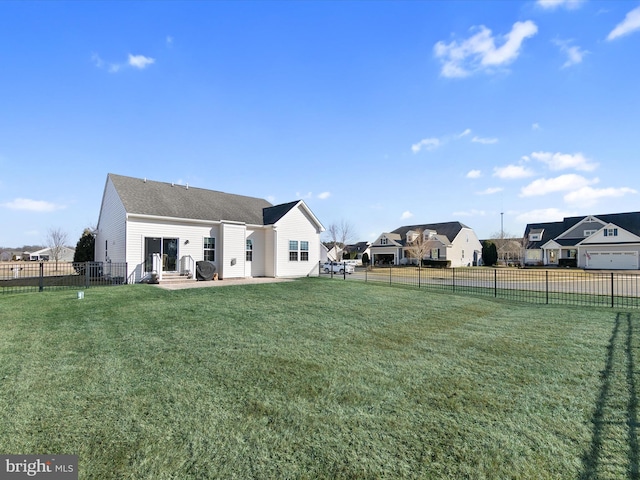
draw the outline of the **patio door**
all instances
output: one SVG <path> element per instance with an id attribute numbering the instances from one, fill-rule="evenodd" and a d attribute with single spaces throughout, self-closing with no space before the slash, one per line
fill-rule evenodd
<path id="1" fill-rule="evenodd" d="M 162 261 L 162 272 L 170 272 L 177 271 L 178 243 L 178 238 L 145 237 L 144 243 L 145 247 L 145 272 L 149 272 L 153 271 L 153 254 L 160 254 Z"/>

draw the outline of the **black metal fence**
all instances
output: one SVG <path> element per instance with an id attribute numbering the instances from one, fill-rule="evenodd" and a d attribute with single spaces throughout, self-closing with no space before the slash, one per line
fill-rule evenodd
<path id="1" fill-rule="evenodd" d="M 0 293 L 19 293 L 68 288 L 85 288 L 96 286 L 118 285 L 126 283 L 127 263 L 83 262 L 79 263 L 47 261 L 48 262 L 22 262 L 0 263 Z"/>
<path id="2" fill-rule="evenodd" d="M 571 269 L 528 269 L 475 267 L 465 268 L 428 268 L 390 266 L 380 267 L 356 268 L 353 273 L 325 274 L 321 268 L 321 275 L 334 278 L 400 285 L 405 285 L 435 291 L 442 291 L 506 299 L 530 303 L 593 306 L 601 306 L 613 308 L 640 308 L 640 274 L 636 273 L 616 272 L 586 271 Z"/>

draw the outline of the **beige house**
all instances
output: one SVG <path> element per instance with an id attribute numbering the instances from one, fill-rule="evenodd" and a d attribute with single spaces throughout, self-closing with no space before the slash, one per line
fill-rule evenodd
<path id="1" fill-rule="evenodd" d="M 429 252 L 423 257 L 423 263 L 439 264 L 452 267 L 475 266 L 480 263 L 482 251 L 482 246 L 473 229 L 457 221 L 451 222 L 404 226 L 390 232 L 382 233 L 369 247 L 372 265 L 382 265 L 386 264 L 399 265 L 417 263 L 417 259 L 411 257 L 411 244 L 416 241 L 418 235 L 422 235 Z"/>

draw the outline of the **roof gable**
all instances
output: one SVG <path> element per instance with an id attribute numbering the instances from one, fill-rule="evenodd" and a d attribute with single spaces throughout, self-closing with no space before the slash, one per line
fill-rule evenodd
<path id="1" fill-rule="evenodd" d="M 399 235 L 402 243 L 405 243 L 407 238 L 407 233 L 411 231 L 419 231 L 423 232 L 428 231 L 433 231 L 439 237 L 445 237 L 444 243 L 450 244 L 457 236 L 463 228 L 469 229 L 471 228 L 457 221 L 448 222 L 417 225 L 412 225 L 400 227 L 392 232 Z"/>

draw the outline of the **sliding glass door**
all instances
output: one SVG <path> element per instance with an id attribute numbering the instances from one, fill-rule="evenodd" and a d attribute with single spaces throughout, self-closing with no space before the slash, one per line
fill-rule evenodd
<path id="1" fill-rule="evenodd" d="M 178 238 L 172 238 L 146 237 L 144 242 L 145 248 L 145 271 L 149 272 L 153 271 L 153 254 L 159 254 L 162 262 L 162 272 L 170 272 L 177 271 L 178 247 Z"/>

